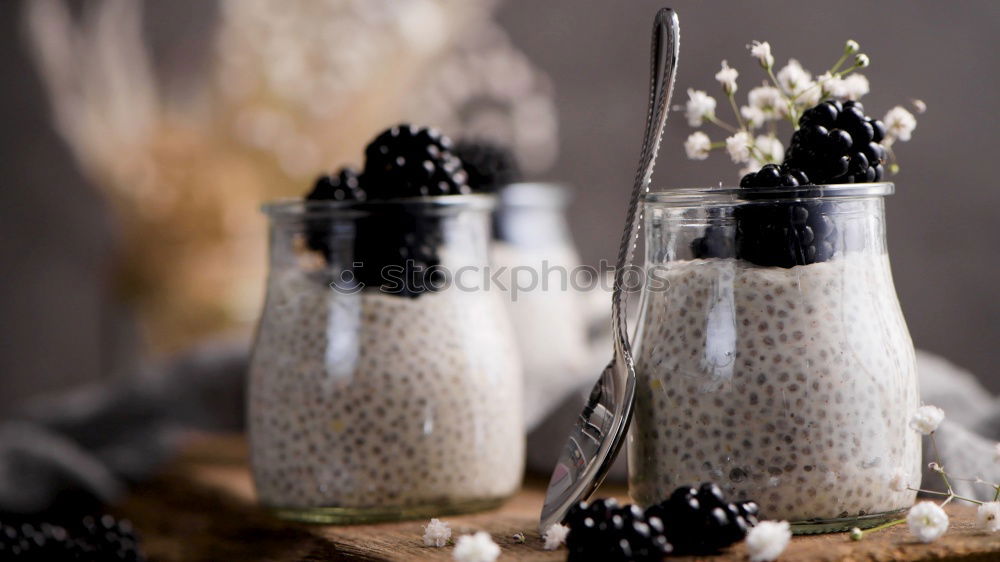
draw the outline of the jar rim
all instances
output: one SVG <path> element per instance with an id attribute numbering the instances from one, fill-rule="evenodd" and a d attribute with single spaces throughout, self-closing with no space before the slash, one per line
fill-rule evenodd
<path id="1" fill-rule="evenodd" d="M 509 208 L 513 207 L 522 208 L 561 208 L 566 206 L 573 197 L 574 190 L 566 184 L 553 182 L 514 182 L 503 187 L 498 191 L 501 207 Z"/>
<path id="2" fill-rule="evenodd" d="M 469 194 L 465 195 L 446 195 L 360 201 L 348 200 L 306 200 L 302 198 L 281 198 L 264 203 L 261 207 L 262 212 L 273 219 L 287 218 L 296 219 L 306 216 L 327 216 L 338 215 L 349 217 L 364 215 L 379 211 L 405 209 L 409 210 L 416 214 L 423 213 L 447 214 L 466 210 L 481 211 L 491 211 L 496 205 L 496 196 L 487 194 Z"/>
<path id="3" fill-rule="evenodd" d="M 644 197 L 645 203 L 683 206 L 709 203 L 714 204 L 737 203 L 761 200 L 798 199 L 809 198 L 829 198 L 887 196 L 894 193 L 894 184 L 890 181 L 889 182 L 863 183 L 820 185 L 810 185 L 791 187 L 757 188 L 751 189 L 729 186 L 679 188 L 649 192 Z"/>

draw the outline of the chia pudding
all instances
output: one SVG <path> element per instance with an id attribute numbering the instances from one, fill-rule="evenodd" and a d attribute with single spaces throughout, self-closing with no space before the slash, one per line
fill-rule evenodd
<path id="1" fill-rule="evenodd" d="M 449 290 L 408 298 L 365 291 L 347 295 L 329 288 L 323 273 L 292 270 L 272 274 L 268 286 L 267 310 L 260 324 L 250 373 L 249 419 L 254 477 L 259 500 L 267 506 L 283 508 L 442 508 L 478 502 L 497 502 L 512 494 L 521 482 L 523 459 L 520 368 L 498 294 Z"/>
<path id="2" fill-rule="evenodd" d="M 758 500 L 765 518 L 797 521 L 857 517 L 902 509 L 912 504 L 915 492 L 891 490 L 888 483 L 898 469 L 909 475 L 909 482 L 920 482 L 920 436 L 907 427 L 907 415 L 919 406 L 913 350 L 894 290 L 888 260 L 883 252 L 843 254 L 825 261 L 792 267 L 759 267 L 743 260 L 720 258 L 674 261 L 662 264 L 659 273 L 669 287 L 646 293 L 636 349 L 637 397 L 629 443 L 630 495 L 645 506 L 664 500 L 676 487 L 709 479 L 719 484 L 729 497 Z"/>

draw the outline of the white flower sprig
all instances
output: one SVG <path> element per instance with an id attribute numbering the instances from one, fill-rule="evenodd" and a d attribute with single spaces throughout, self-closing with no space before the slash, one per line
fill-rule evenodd
<path id="1" fill-rule="evenodd" d="M 749 89 L 745 105 L 739 106 L 735 97 L 739 72 L 724 60 L 715 77 L 733 112 L 735 124 L 728 123 L 717 117 L 717 100 L 703 90 L 689 89 L 685 112 L 690 127 L 701 127 L 706 121 L 724 130 L 728 135 L 724 141 L 712 142 L 707 132 L 697 131 L 685 140 L 685 152 L 690 160 L 704 160 L 715 149 L 725 149 L 734 163 L 741 166 L 740 175 L 756 170 L 766 164 L 780 164 L 784 156 L 784 148 L 778 138 L 778 124 L 788 120 L 794 131 L 803 112 L 825 99 L 858 100 L 870 92 L 869 79 L 855 71 L 870 66 L 870 58 L 860 51 L 860 46 L 855 40 L 848 40 L 840 57 L 829 70 L 815 77 L 795 59 L 790 59 L 784 67 L 775 70 L 775 60 L 769 42 L 754 41 L 746 47 L 768 77 L 762 85 Z M 899 170 L 892 148 L 894 141 L 905 142 L 909 140 L 916 125 L 915 116 L 901 106 L 896 106 L 885 115 L 886 134 L 882 143 L 886 150 L 889 170 L 894 174 Z M 922 113 L 927 107 L 917 99 L 913 101 L 918 113 Z M 753 134 L 757 129 L 766 129 L 763 134 Z"/>
<path id="2" fill-rule="evenodd" d="M 994 501 L 984 502 L 955 494 L 947 472 L 940 462 L 929 462 L 928 468 L 940 475 L 948 492 L 940 492 L 912 487 L 906 482 L 907 474 L 900 469 L 895 471 L 888 482 L 889 488 L 895 492 L 912 491 L 927 494 L 947 496 L 940 505 L 927 501 L 920 502 L 910 508 L 905 518 L 893 520 L 864 531 L 855 527 L 849 533 L 850 540 L 862 540 L 865 535 L 886 528 L 906 522 L 911 534 L 919 541 L 929 543 L 941 537 L 948 530 L 949 518 L 943 508 L 953 500 L 965 501 L 979 505 L 976 516 L 979 527 L 989 532 L 1000 532 L 1000 484 L 986 483 L 979 479 L 974 480 L 982 484 L 989 484 L 994 490 Z M 945 413 L 939 408 L 929 405 L 922 405 L 912 415 L 908 422 L 911 429 L 928 437 L 936 459 L 940 459 L 935 438 L 935 433 L 945 418 Z M 1000 442 L 997 447 L 998 462 L 1000 462 Z"/>
<path id="3" fill-rule="evenodd" d="M 493 562 L 499 557 L 501 550 L 488 533 L 483 530 L 471 535 L 464 535 L 458 538 L 453 551 L 453 559 L 457 562 Z"/>
<path id="4" fill-rule="evenodd" d="M 557 523 L 549 527 L 545 532 L 543 537 L 545 550 L 555 550 L 565 543 L 570 530 L 568 526 Z"/>
<path id="5" fill-rule="evenodd" d="M 791 538 L 790 524 L 786 521 L 762 521 L 751 528 L 745 539 L 750 562 L 770 562 L 776 560 L 786 548 Z"/>
<path id="6" fill-rule="evenodd" d="M 448 523 L 442 521 L 436 518 L 432 518 L 424 528 L 423 542 L 426 546 L 443 547 L 447 545 L 450 541 L 452 531 Z"/>

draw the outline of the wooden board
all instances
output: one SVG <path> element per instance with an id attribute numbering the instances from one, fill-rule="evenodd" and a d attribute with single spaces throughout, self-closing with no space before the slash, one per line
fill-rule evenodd
<path id="1" fill-rule="evenodd" d="M 250 477 L 245 465 L 245 448 L 239 438 L 211 438 L 193 447 L 160 477 L 135 489 L 117 508 L 117 514 L 130 518 L 142 535 L 144 549 L 152 562 L 197 561 L 269 561 L 376 560 L 380 561 L 451 560 L 451 548 L 424 547 L 421 540 L 423 521 L 353 526 L 325 526 L 288 523 L 276 519 L 255 505 Z M 1000 533 L 990 534 L 975 529 L 973 508 L 955 504 L 948 507 L 952 525 L 945 537 L 929 545 L 913 542 L 903 524 L 852 543 L 845 534 L 795 537 L 780 560 L 825 562 L 870 560 L 875 561 L 955 560 L 1000 562 Z M 502 550 L 501 561 L 566 560 L 566 550 L 544 551 L 536 528 L 543 497 L 543 482 L 529 479 L 523 490 L 500 509 L 478 514 L 442 518 L 451 524 L 454 535 L 481 530 L 489 531 Z M 702 559 L 722 561 L 747 560 L 745 548 L 741 543 L 726 554 Z M 610 487 L 599 492 L 603 496 L 611 495 L 624 499 L 624 488 Z M 512 536 L 519 532 L 526 534 L 526 543 L 518 544 Z M 692 560 L 682 556 L 668 560 Z"/>

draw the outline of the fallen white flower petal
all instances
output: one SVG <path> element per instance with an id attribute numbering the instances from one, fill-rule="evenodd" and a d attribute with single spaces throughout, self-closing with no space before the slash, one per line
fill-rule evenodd
<path id="1" fill-rule="evenodd" d="M 786 548 L 791 538 L 790 524 L 786 521 L 762 521 L 750 530 L 746 538 L 746 544 L 751 562 L 769 562 L 777 559 Z"/>
<path id="2" fill-rule="evenodd" d="M 570 530 L 568 526 L 557 523 L 549 527 L 544 534 L 544 550 L 555 550 L 565 543 L 568 534 Z"/>
<path id="3" fill-rule="evenodd" d="M 472 535 L 464 535 L 458 538 L 453 551 L 453 559 L 457 562 L 494 562 L 499 556 L 501 551 L 499 546 L 495 543 L 487 532 L 480 531 Z"/>
<path id="4" fill-rule="evenodd" d="M 978 526 L 990 532 L 995 532 L 1000 531 L 1000 502 L 994 501 L 982 503 L 978 508 L 976 517 Z"/>
<path id="5" fill-rule="evenodd" d="M 451 536 L 451 530 L 449 524 L 442 521 L 436 518 L 432 518 L 428 524 L 424 526 L 424 530 L 423 541 L 426 546 L 442 547 L 446 545 Z"/>
<path id="6" fill-rule="evenodd" d="M 949 527 L 949 517 L 938 504 L 928 501 L 923 501 L 910 508 L 906 518 L 907 525 L 912 535 L 918 540 L 925 543 L 930 543 L 942 536 Z"/>
<path id="7" fill-rule="evenodd" d="M 917 409 L 911 418 L 909 424 L 911 428 L 925 435 L 928 435 L 936 430 L 942 422 L 945 416 L 944 412 L 940 408 L 929 405 L 924 405 Z M 893 130 L 889 120 L 890 115 L 887 115 L 886 123 L 887 131 Z M 900 136 L 900 140 L 906 140 L 910 137 L 908 132 L 905 139 Z M 903 109 L 899 107 L 895 109 Z"/>

